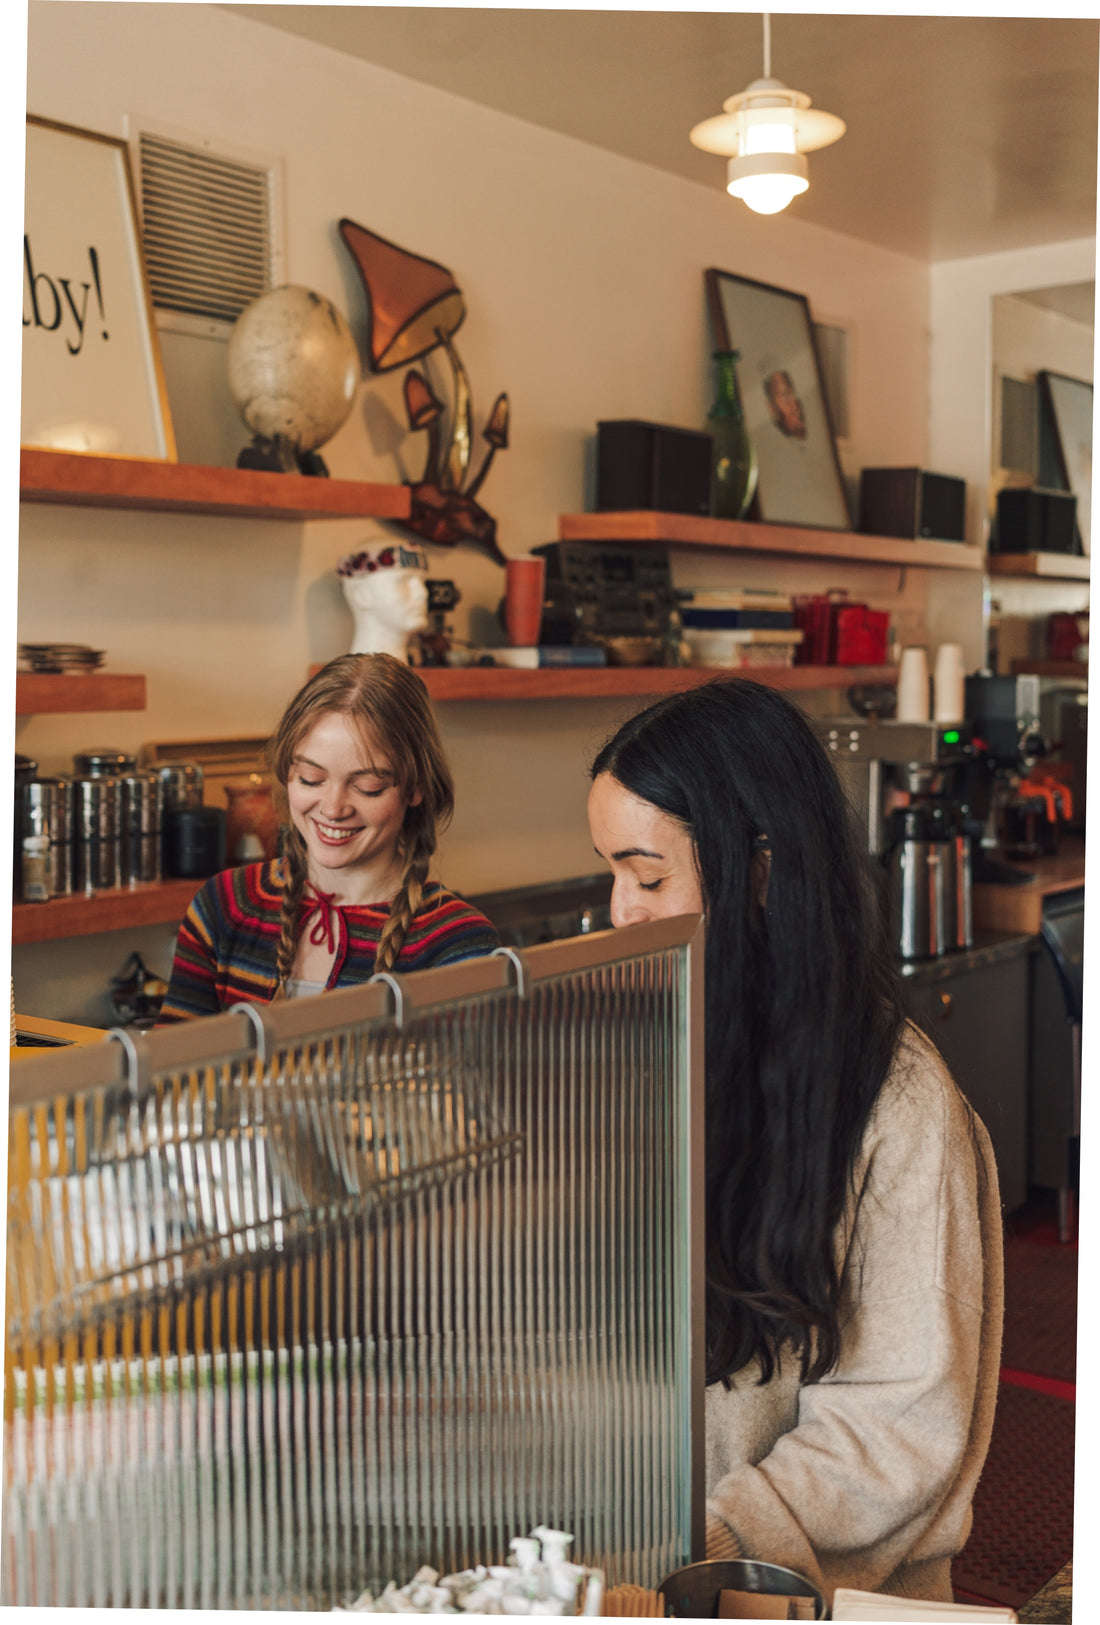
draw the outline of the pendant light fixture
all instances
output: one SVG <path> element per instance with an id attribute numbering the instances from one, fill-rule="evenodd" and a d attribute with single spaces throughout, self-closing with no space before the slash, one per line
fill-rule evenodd
<path id="1" fill-rule="evenodd" d="M 793 197 L 808 189 L 808 166 L 804 153 L 833 143 L 845 133 L 845 122 L 837 116 L 811 108 L 811 97 L 771 77 L 771 44 L 770 13 L 763 14 L 764 76 L 724 102 L 724 113 L 700 122 L 690 131 L 689 140 L 703 151 L 729 155 L 727 191 L 759 214 L 772 214 L 783 210 Z"/>

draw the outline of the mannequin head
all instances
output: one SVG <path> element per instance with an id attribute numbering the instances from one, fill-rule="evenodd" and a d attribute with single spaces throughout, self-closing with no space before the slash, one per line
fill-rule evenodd
<path id="1" fill-rule="evenodd" d="M 429 563 L 422 550 L 396 543 L 348 554 L 337 566 L 346 599 L 355 619 L 351 654 L 386 653 L 404 662 L 407 658 L 409 635 L 428 626 L 426 577 Z"/>

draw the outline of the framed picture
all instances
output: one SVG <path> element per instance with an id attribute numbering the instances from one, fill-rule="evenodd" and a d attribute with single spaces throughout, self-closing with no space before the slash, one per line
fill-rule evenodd
<path id="1" fill-rule="evenodd" d="M 21 440 L 24 445 L 67 451 L 176 461 L 176 452 L 143 257 L 129 158 L 124 141 L 28 115 L 26 131 L 26 177 L 23 255 Z"/>
<path id="2" fill-rule="evenodd" d="M 716 269 L 705 271 L 707 300 L 717 348 L 739 352 L 736 370 L 746 426 L 756 448 L 759 468 L 757 502 L 760 519 L 769 522 L 851 531 L 852 522 L 828 412 L 807 299 L 801 295 Z"/>
<path id="3" fill-rule="evenodd" d="M 1047 455 L 1041 458 L 1040 482 L 1075 493 L 1077 497 L 1077 523 L 1083 555 L 1090 555 L 1090 526 L 1093 416 L 1093 384 L 1049 371 L 1041 370 L 1038 374 L 1040 397 L 1040 447 Z"/>

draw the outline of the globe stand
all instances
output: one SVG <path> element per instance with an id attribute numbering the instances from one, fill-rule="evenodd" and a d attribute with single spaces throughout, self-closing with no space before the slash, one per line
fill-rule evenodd
<path id="1" fill-rule="evenodd" d="M 317 451 L 297 452 L 292 442 L 283 435 L 267 436 L 256 434 L 249 445 L 239 452 L 236 462 L 237 468 L 279 473 L 295 473 L 309 476 L 328 477 L 328 468 Z"/>

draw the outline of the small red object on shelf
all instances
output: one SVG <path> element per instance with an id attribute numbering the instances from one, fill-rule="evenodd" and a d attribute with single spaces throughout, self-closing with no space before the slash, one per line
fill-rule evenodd
<path id="1" fill-rule="evenodd" d="M 1047 625 L 1048 655 L 1052 661 L 1081 659 L 1079 651 L 1088 642 L 1088 613 L 1055 612 L 1049 616 Z"/>
<path id="2" fill-rule="evenodd" d="M 794 596 L 793 603 L 794 626 L 803 630 L 803 640 L 795 655 L 796 664 L 859 666 L 886 664 L 889 621 L 889 613 L 872 610 L 865 604 L 848 602 L 846 590 L 836 589 L 822 594 Z"/>
<path id="3" fill-rule="evenodd" d="M 842 589 L 821 594 L 795 595 L 792 600 L 793 625 L 803 631 L 803 640 L 796 650 L 795 663 L 802 665 L 824 665 L 834 663 L 835 637 L 835 609 L 846 601 L 847 595 Z"/>
<path id="4" fill-rule="evenodd" d="M 889 623 L 889 613 L 872 610 L 863 604 L 840 607 L 835 613 L 836 629 L 835 662 L 840 665 L 884 665 L 886 661 Z"/>

